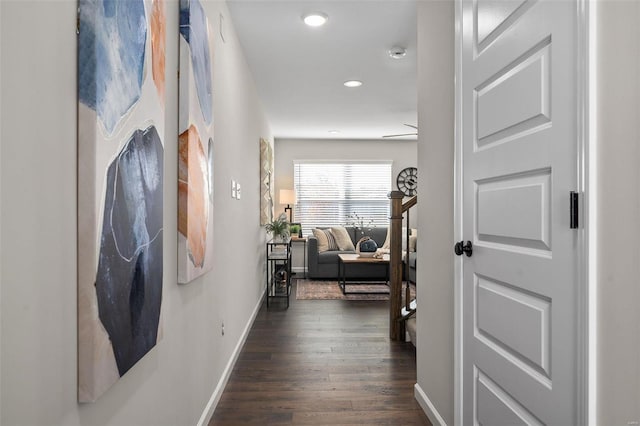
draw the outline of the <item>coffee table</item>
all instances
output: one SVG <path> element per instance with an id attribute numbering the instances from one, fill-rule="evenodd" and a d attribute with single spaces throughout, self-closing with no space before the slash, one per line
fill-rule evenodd
<path id="1" fill-rule="evenodd" d="M 389 261 L 389 255 L 385 255 L 381 258 L 367 257 L 361 257 L 357 254 L 339 254 L 339 285 L 343 294 L 345 295 L 350 294 L 388 294 L 388 291 L 384 292 L 346 292 L 346 286 L 350 285 L 380 284 L 382 282 L 376 281 L 363 281 L 351 280 L 347 281 L 346 270 L 348 265 L 358 264 L 359 265 L 375 265 L 386 264 L 388 267 Z M 382 283 L 388 286 L 389 280 L 389 268 L 387 267 L 386 280 Z"/>

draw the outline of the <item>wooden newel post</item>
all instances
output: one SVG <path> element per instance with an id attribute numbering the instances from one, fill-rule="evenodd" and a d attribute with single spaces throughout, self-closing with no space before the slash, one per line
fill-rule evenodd
<path id="1" fill-rule="evenodd" d="M 391 191 L 388 196 L 391 201 L 391 207 L 390 228 L 391 232 L 390 249 L 390 322 L 390 339 L 396 341 L 404 341 L 404 323 L 400 321 L 402 302 L 402 235 L 403 208 L 402 204 L 404 195 L 401 191 Z"/>

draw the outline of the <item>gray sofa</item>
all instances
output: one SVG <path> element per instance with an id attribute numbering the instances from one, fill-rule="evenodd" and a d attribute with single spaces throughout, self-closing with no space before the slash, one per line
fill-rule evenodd
<path id="1" fill-rule="evenodd" d="M 318 241 L 312 234 L 308 238 L 308 277 L 312 279 L 330 279 L 337 280 L 339 277 L 339 264 L 338 255 L 342 253 L 354 253 L 354 251 L 327 251 L 320 253 L 318 251 Z M 388 265 L 350 265 L 346 271 L 347 278 L 354 278 L 366 280 L 384 280 L 388 274 Z M 376 227 L 367 231 L 366 235 L 370 237 L 377 243 L 378 247 L 382 247 L 385 241 L 387 233 L 387 227 Z M 411 252 L 409 258 L 409 269 L 404 271 L 407 273 L 410 281 L 415 282 L 416 260 L 416 252 Z M 355 247 L 357 241 L 363 236 L 353 227 L 345 227 Z"/>

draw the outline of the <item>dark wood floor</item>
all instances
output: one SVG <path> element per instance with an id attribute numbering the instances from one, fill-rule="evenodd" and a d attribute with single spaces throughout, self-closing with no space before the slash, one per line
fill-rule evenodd
<path id="1" fill-rule="evenodd" d="M 325 300 L 295 300 L 295 288 L 289 309 L 285 310 L 273 303 L 269 310 L 262 306 L 209 425 L 247 425 L 282 424 L 303 425 L 307 424 L 336 426 L 344 424 L 431 425 L 413 397 L 416 380 L 415 351 L 410 343 L 389 342 L 388 333 L 388 302 Z"/>

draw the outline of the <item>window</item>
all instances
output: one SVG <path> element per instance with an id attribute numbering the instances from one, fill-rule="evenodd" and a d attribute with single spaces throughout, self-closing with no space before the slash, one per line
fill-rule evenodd
<path id="1" fill-rule="evenodd" d="M 295 213 L 296 222 L 300 222 L 305 236 L 310 234 L 312 228 L 342 225 L 349 221 L 349 215 L 355 213 L 367 223 L 372 220 L 372 226 L 388 226 L 390 210 L 388 194 L 391 190 L 391 162 L 309 162 L 295 161 L 294 166 L 294 182 L 297 198 Z"/>

